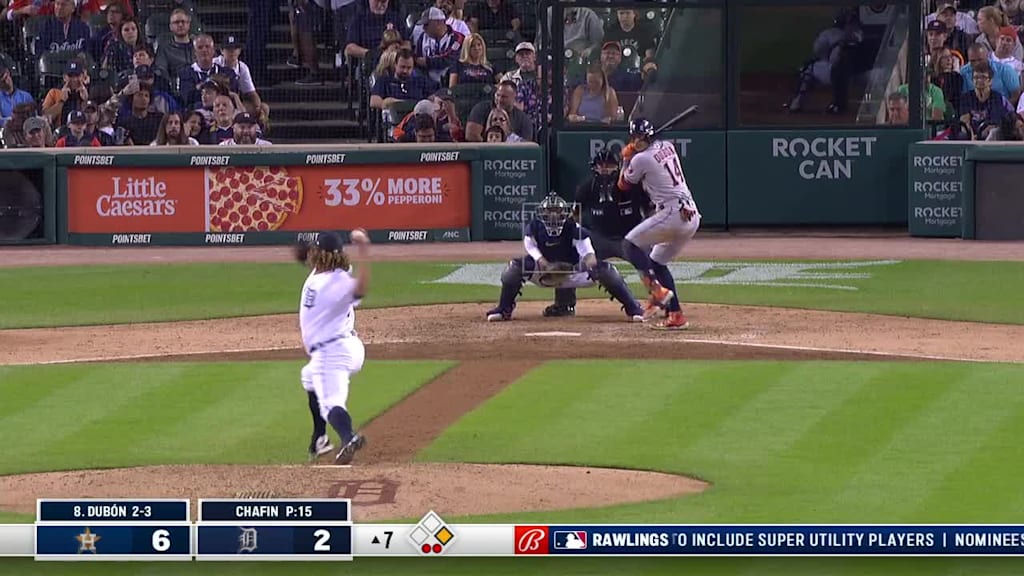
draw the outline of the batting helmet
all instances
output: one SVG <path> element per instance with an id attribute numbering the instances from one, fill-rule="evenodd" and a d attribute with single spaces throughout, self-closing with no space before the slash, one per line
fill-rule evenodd
<path id="1" fill-rule="evenodd" d="M 652 139 L 655 133 L 655 127 L 650 121 L 645 118 L 637 118 L 630 121 L 629 132 L 630 137 L 634 139 Z"/>

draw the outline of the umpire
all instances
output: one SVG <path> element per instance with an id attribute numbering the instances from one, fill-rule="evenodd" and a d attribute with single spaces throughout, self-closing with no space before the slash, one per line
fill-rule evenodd
<path id="1" fill-rule="evenodd" d="M 621 162 L 619 152 L 606 148 L 595 153 L 591 160 L 591 175 L 577 187 L 575 196 L 576 208 L 579 212 L 575 216 L 577 221 L 589 232 L 597 260 L 604 261 L 614 257 L 626 260 L 622 246 L 623 239 L 628 232 L 643 220 L 643 213 L 648 200 L 641 186 L 634 186 L 628 191 L 621 191 L 617 186 Z M 574 288 L 555 289 L 555 303 L 544 309 L 543 316 L 571 316 L 575 314 L 576 292 Z"/>

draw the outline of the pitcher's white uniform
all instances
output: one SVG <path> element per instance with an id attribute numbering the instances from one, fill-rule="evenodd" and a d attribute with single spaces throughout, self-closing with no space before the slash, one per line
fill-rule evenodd
<path id="1" fill-rule="evenodd" d="M 357 281 L 348 271 L 337 269 L 332 271 L 310 274 L 302 289 L 299 315 L 303 344 L 310 357 L 309 363 L 302 369 L 301 376 L 304 389 L 315 393 L 319 401 L 321 415 L 326 419 L 332 407 L 339 407 L 346 410 L 351 375 L 361 371 L 365 357 L 365 348 L 354 329 L 355 309 L 361 302 L 355 293 Z"/>
<path id="2" fill-rule="evenodd" d="M 652 247 L 649 258 L 661 264 L 666 264 L 681 253 L 687 242 L 695 235 L 700 223 L 700 215 L 687 184 L 681 168 L 681 163 L 675 147 L 672 143 L 658 140 L 642 151 L 634 154 L 622 176 L 625 181 L 633 185 L 642 184 L 656 210 L 628 233 L 625 238 L 639 247 Z M 693 216 L 688 222 L 682 215 L 681 208 L 693 211 Z"/>

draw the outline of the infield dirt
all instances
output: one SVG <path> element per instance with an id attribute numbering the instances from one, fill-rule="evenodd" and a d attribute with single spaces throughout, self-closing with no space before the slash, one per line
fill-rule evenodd
<path id="1" fill-rule="evenodd" d="M 639 471 L 615 471 L 591 468 L 411 463 L 415 455 L 452 424 L 544 360 L 578 358 L 921 360 L 925 358 L 1024 362 L 1024 326 L 941 321 L 875 315 L 742 306 L 685 305 L 693 330 L 668 334 L 627 322 L 619 308 L 606 300 L 581 301 L 575 318 L 545 319 L 539 313 L 546 303 L 522 302 L 512 322 L 487 324 L 482 317 L 491 304 L 440 305 L 360 311 L 356 326 L 367 347 L 367 359 L 446 359 L 460 362 L 369 423 L 364 430 L 371 441 L 351 468 L 296 466 L 180 466 L 50 473 L 0 477 L 0 508 L 31 512 L 37 497 L 137 496 L 192 497 L 227 497 L 261 495 L 353 498 L 357 520 L 416 517 L 431 507 L 440 514 L 476 514 L 585 507 L 681 496 L 707 488 L 701 480 Z M 207 361 L 302 358 L 295 314 L 203 321 L 0 331 L 0 365 L 92 361 Z M 711 243 L 696 242 L 686 258 L 915 258 L 1012 259 L 1007 246 L 943 241 L 872 238 L 737 238 L 716 238 Z M 94 263 L 220 261 L 281 261 L 285 249 L 98 249 L 62 248 L 36 251 L 33 266 L 49 250 L 54 263 L 72 260 Z M 381 246 L 381 259 L 490 260 L 517 255 L 517 243 L 447 245 L 432 252 L 420 246 Z M 2 250 L 4 265 L 28 259 L 33 251 Z M 555 331 L 581 334 L 577 336 L 525 336 Z M 452 486 L 456 499 L 439 495 L 438 487 Z M 358 375 L 353 383 L 353 398 L 358 398 Z"/>

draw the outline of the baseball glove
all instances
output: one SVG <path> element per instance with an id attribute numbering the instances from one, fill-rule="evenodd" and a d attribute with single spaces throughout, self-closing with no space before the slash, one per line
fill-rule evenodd
<path id="1" fill-rule="evenodd" d="M 560 286 L 569 279 L 571 275 L 576 269 L 572 264 L 564 262 L 547 262 L 546 266 L 539 269 L 535 274 L 535 282 L 543 287 L 556 288 Z"/>
<path id="2" fill-rule="evenodd" d="M 311 244 L 305 241 L 300 241 L 293 246 L 293 256 L 296 261 L 302 264 L 306 263 Z"/>

